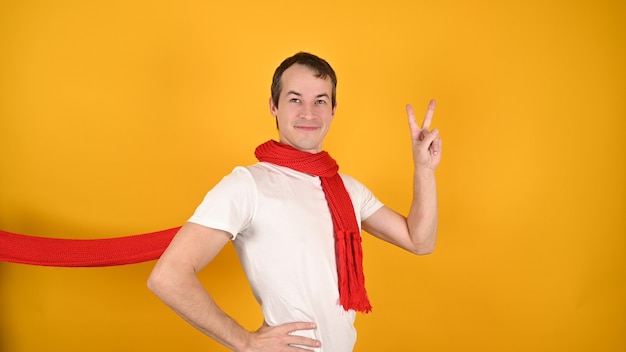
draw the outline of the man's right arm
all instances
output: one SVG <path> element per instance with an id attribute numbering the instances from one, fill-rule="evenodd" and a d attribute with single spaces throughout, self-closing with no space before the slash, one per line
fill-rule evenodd
<path id="1" fill-rule="evenodd" d="M 299 322 L 286 324 L 275 327 L 264 327 L 251 334 L 219 308 L 197 278 L 197 273 L 215 258 L 231 237 L 230 233 L 187 222 L 179 231 L 157 263 L 148 280 L 148 287 L 166 304 L 191 325 L 233 351 L 299 351 L 304 350 L 290 345 L 295 344 L 319 348 L 319 341 L 289 334 L 297 330 L 315 329 L 314 323 Z"/>

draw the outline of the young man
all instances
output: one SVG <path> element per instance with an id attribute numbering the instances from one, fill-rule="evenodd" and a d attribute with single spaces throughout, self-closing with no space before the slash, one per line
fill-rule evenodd
<path id="1" fill-rule="evenodd" d="M 417 124 L 411 106 L 407 105 L 415 167 L 414 171 L 413 202 L 407 218 L 381 204 L 367 188 L 351 177 L 337 173 L 338 166 L 321 147 L 336 111 L 336 76 L 330 65 L 319 57 L 306 53 L 299 53 L 284 61 L 275 71 L 269 105 L 271 114 L 275 116 L 280 139 L 259 145 L 255 153 L 260 162 L 246 167 L 237 167 L 208 193 L 189 221 L 182 227 L 156 265 L 148 281 L 151 290 L 185 320 L 204 333 L 234 351 L 304 351 L 351 352 L 357 337 L 353 323 L 357 311 L 368 312 L 371 308 L 364 288 L 361 258 L 360 227 L 375 236 L 416 254 L 428 254 L 434 250 L 437 228 L 437 197 L 434 171 L 441 159 L 441 142 L 437 130 L 429 131 L 435 101 L 430 103 L 421 129 Z M 253 332 L 245 330 L 217 306 L 195 275 L 208 264 L 229 241 L 233 242 L 254 294 L 261 305 L 265 321 L 261 328 Z"/>

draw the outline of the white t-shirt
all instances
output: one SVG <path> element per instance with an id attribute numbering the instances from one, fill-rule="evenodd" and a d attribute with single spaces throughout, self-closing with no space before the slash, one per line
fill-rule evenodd
<path id="1" fill-rule="evenodd" d="M 296 331 L 296 334 L 321 340 L 322 347 L 315 351 L 340 352 L 352 352 L 356 338 L 356 331 L 354 327 L 355 314 L 353 310 L 345 311 L 339 303 L 338 284 L 332 218 L 321 185 L 321 178 L 269 163 L 262 162 L 246 167 L 236 167 L 233 172 L 222 179 L 206 196 L 189 221 L 194 223 L 228 232 L 233 235 L 233 242 L 256 299 L 261 305 L 265 320 L 271 326 L 297 321 L 316 322 L 317 330 Z M 358 225 L 383 206 L 366 187 L 351 177 L 341 174 L 342 178 L 353 204 Z"/>

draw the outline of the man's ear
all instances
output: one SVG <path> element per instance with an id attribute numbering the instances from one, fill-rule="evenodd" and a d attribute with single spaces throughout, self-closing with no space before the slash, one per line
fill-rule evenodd
<path id="1" fill-rule="evenodd" d="M 269 106 L 270 112 L 272 116 L 277 117 L 277 107 L 274 103 L 273 99 L 270 96 L 269 101 Z"/>
<path id="2" fill-rule="evenodd" d="M 336 112 L 337 104 L 336 102 L 332 109 L 332 117 L 334 118 Z"/>

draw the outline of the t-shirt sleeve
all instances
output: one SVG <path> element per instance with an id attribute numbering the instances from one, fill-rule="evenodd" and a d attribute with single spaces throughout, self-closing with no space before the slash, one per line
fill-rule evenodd
<path id="1" fill-rule="evenodd" d="M 344 183 L 350 194 L 355 210 L 359 212 L 361 222 L 365 220 L 372 215 L 378 210 L 384 206 L 367 187 L 352 177 L 342 174 L 342 176 Z"/>
<path id="2" fill-rule="evenodd" d="M 204 226 L 228 232 L 232 235 L 232 240 L 247 227 L 248 227 L 254 215 L 256 195 L 256 189 L 254 181 L 249 171 L 244 167 L 236 167 L 230 174 L 226 176 L 213 188 L 208 192 L 201 203 L 188 221 L 194 223 Z"/>
<path id="3" fill-rule="evenodd" d="M 374 195 L 368 188 L 361 184 L 363 190 L 362 194 L 361 213 L 361 221 L 365 220 L 372 215 L 378 210 L 383 207 L 383 203 L 377 199 Z"/>

